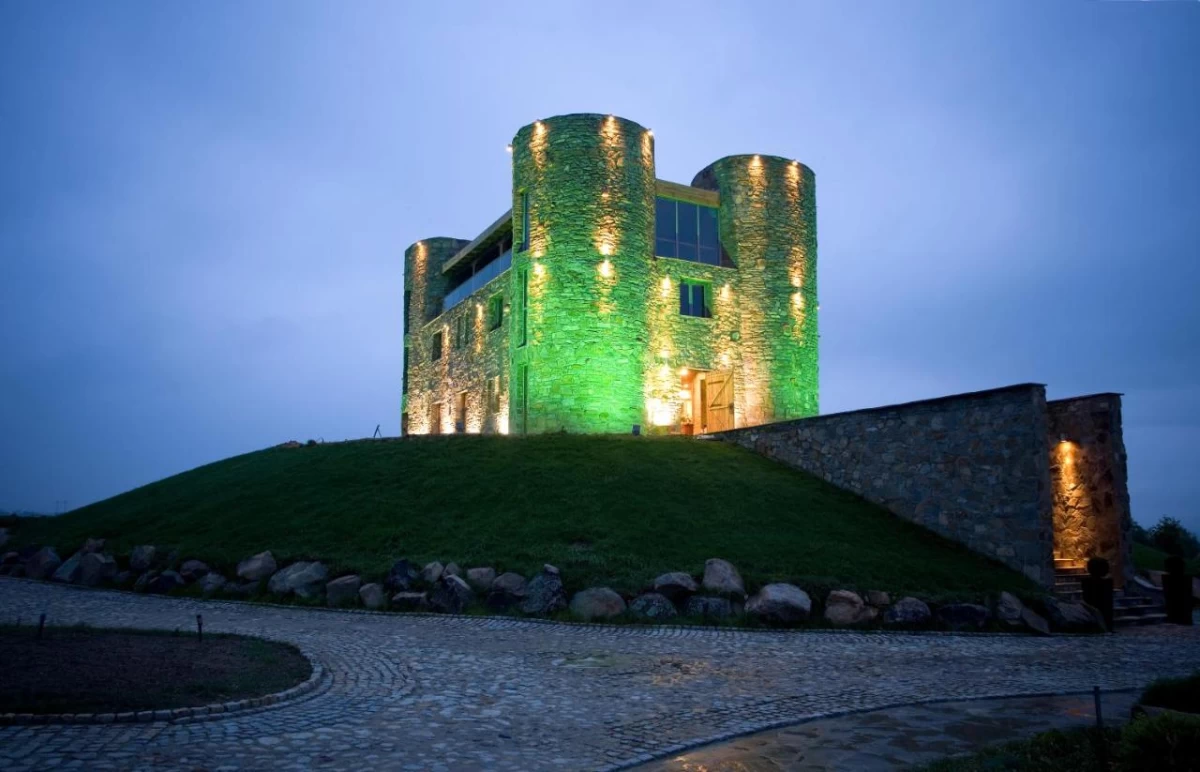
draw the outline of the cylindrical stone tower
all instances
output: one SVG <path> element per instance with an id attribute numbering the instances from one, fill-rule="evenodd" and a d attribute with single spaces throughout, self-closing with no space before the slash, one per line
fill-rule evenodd
<path id="1" fill-rule="evenodd" d="M 613 116 L 574 114 L 540 120 L 519 130 L 513 141 L 513 170 L 512 373 L 510 424 L 514 433 L 560 431 L 627 433 L 643 421 L 643 367 L 647 337 L 647 307 L 654 239 L 655 174 L 652 133 L 636 123 Z"/>
<path id="2" fill-rule="evenodd" d="M 428 407 L 440 392 L 439 386 L 445 374 L 446 361 L 431 362 L 428 348 L 429 338 L 422 333 L 427 324 L 442 313 L 442 304 L 447 290 L 447 281 L 441 270 L 445 261 L 467 244 L 468 240 L 445 237 L 433 237 L 416 242 L 407 248 L 404 255 L 405 286 L 404 309 L 404 353 L 402 397 L 402 433 L 427 433 L 433 430 Z M 409 400 L 409 392 L 420 395 L 417 400 Z"/>
<path id="3" fill-rule="evenodd" d="M 739 155 L 722 158 L 698 173 L 691 185 L 720 192 L 720 229 L 723 243 L 739 269 L 742 363 L 747 400 L 744 419 L 749 424 L 815 415 L 819 409 L 817 253 L 815 177 L 811 169 L 796 161 L 768 155 Z"/>

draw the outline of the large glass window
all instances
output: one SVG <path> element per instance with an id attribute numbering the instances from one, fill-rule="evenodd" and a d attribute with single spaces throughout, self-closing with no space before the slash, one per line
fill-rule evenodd
<path id="1" fill-rule="evenodd" d="M 660 197 L 656 201 L 656 256 L 674 258 L 712 265 L 732 267 L 732 262 L 720 244 L 717 208 Z"/>
<path id="2" fill-rule="evenodd" d="M 712 314 L 711 309 L 711 288 L 706 283 L 680 281 L 680 311 L 682 315 L 705 318 L 710 318 Z"/>

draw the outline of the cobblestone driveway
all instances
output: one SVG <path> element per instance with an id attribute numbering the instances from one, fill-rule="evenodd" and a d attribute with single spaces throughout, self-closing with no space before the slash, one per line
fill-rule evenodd
<path id="1" fill-rule="evenodd" d="M 0 623 L 31 622 L 44 611 L 52 623 L 189 629 L 203 612 L 206 630 L 257 635 L 292 642 L 327 669 L 331 682 L 311 696 L 293 704 L 218 720 L 181 724 L 24 726 L 0 727 L 0 770 L 45 768 L 226 770 L 249 769 L 597 769 L 627 766 L 701 743 L 823 715 L 926 700 L 1136 687 L 1159 675 L 1180 674 L 1200 665 L 1200 633 L 1188 628 L 1142 629 L 1104 637 L 1030 637 L 814 632 L 747 632 L 704 629 L 578 626 L 503 619 L 389 615 L 311 610 L 145 596 L 0 578 Z"/>

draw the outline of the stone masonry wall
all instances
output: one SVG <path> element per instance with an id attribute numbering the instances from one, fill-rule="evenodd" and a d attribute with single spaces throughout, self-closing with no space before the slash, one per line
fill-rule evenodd
<path id="1" fill-rule="evenodd" d="M 1046 454 L 1048 419 L 1043 386 L 1029 384 L 886 407 L 816 417 L 735 430 L 714 435 L 813 474 L 886 507 L 894 513 L 1012 567 L 1045 586 L 1053 582 L 1050 472 Z"/>
<path id="2" fill-rule="evenodd" d="M 1126 457 L 1122 433 L 1120 396 L 1116 394 L 1099 394 L 1049 402 L 1049 432 L 1047 440 L 1053 495 L 1054 539 L 1055 557 L 1078 560 L 1101 557 L 1108 560 L 1116 585 L 1120 586 L 1133 575 L 1132 548 L 1132 523 L 1127 485 Z"/>

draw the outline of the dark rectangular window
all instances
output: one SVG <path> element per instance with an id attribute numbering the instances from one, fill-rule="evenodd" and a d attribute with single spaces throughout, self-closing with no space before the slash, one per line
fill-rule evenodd
<path id="1" fill-rule="evenodd" d="M 711 291 L 709 285 L 702 283 L 697 283 L 682 281 L 680 285 L 680 314 L 688 316 L 708 318 L 712 316 L 710 303 L 711 297 Z"/>
<path id="2" fill-rule="evenodd" d="M 528 251 L 530 244 L 530 219 L 529 196 L 528 191 L 522 191 L 520 200 L 521 216 L 521 243 L 518 251 Z"/>
<path id="3" fill-rule="evenodd" d="M 494 330 L 500 327 L 503 321 L 503 314 L 504 310 L 502 294 L 496 294 L 489 299 L 488 306 L 488 318 L 489 330 Z"/>
<path id="4" fill-rule="evenodd" d="M 469 316 L 466 314 L 462 314 L 454 321 L 454 327 L 453 348 L 457 350 L 466 347 L 469 341 L 470 326 L 469 321 Z"/>
<path id="5" fill-rule="evenodd" d="M 523 269 L 519 278 L 520 306 L 521 320 L 518 346 L 526 345 L 528 338 L 528 310 L 529 288 L 529 276 L 528 269 Z"/>
<path id="6" fill-rule="evenodd" d="M 528 430 L 528 386 L 529 382 L 528 373 L 528 367 L 525 363 L 518 366 L 518 372 L 517 387 L 519 391 L 517 403 L 519 406 L 519 422 L 520 434 L 526 434 Z"/>
<path id="7" fill-rule="evenodd" d="M 455 404 L 455 411 L 454 420 L 456 433 L 465 433 L 467 406 L 467 391 L 457 393 Z"/>
<path id="8" fill-rule="evenodd" d="M 733 267 L 733 262 L 725 252 L 720 242 L 718 212 L 717 208 L 659 197 L 656 201 L 655 254 L 659 257 L 675 258 L 712 265 Z"/>
<path id="9" fill-rule="evenodd" d="M 439 331 L 433 335 L 431 346 L 431 361 L 436 361 L 441 359 L 443 346 L 443 333 Z"/>
<path id="10" fill-rule="evenodd" d="M 411 291 L 407 290 L 404 293 L 403 323 L 404 333 L 407 334 L 410 330 L 410 315 L 411 295 Z"/>

